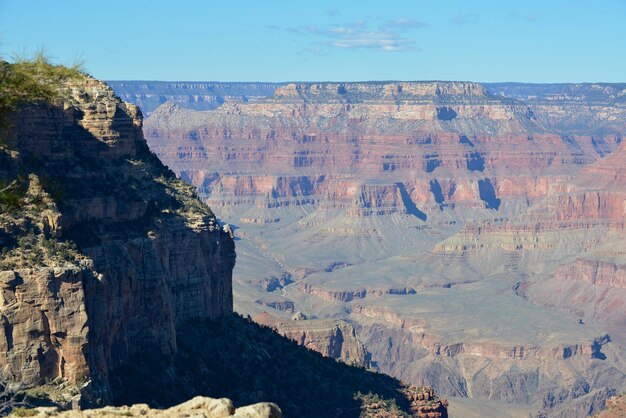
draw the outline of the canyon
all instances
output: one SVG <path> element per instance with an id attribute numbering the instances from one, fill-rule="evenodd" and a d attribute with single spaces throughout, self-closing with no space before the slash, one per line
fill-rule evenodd
<path id="1" fill-rule="evenodd" d="M 168 416 L 314 417 L 407 416 L 441 418 L 447 416 L 447 402 L 429 388 L 407 385 L 391 377 L 365 370 L 366 353 L 350 323 L 310 319 L 320 325 L 319 334 L 304 329 L 314 348 L 325 343 L 328 329 L 336 331 L 334 354 L 359 366 L 351 366 L 295 344 L 292 340 L 233 312 L 232 272 L 237 258 L 233 228 L 219 221 L 213 211 L 199 199 L 196 189 L 180 180 L 151 152 L 143 134 L 143 115 L 137 106 L 120 100 L 109 86 L 75 69 L 52 65 L 44 59 L 10 64 L 0 60 L 1 88 L 18 99 L 0 105 L 0 370 L 0 415 L 31 416 L 155 415 Z M 259 299 L 258 307 L 265 303 L 288 310 L 290 305 Z M 282 286 L 280 278 L 267 281 L 268 288 Z M 92 408 L 81 412 L 62 410 Z M 313 386 L 319 399 L 310 395 Z"/>
<path id="2" fill-rule="evenodd" d="M 199 195 L 234 232 L 239 260 L 233 274 L 234 309 L 332 357 L 351 362 L 362 349 L 368 366 L 416 385 L 430 384 L 436 392 L 450 397 L 450 410 L 469 417 L 474 410 L 490 416 L 584 416 L 601 411 L 607 398 L 626 391 L 625 337 L 626 317 L 625 265 L 626 168 L 626 86 L 617 84 L 522 85 L 513 83 L 483 84 L 467 82 L 263 83 L 110 82 L 114 90 L 126 100 L 148 106 L 143 130 L 150 149 L 181 179 L 195 186 Z M 337 329 L 346 338 L 338 350 Z"/>

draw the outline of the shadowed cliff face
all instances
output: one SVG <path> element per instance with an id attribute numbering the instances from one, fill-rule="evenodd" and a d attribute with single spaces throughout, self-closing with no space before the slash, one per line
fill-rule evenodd
<path id="1" fill-rule="evenodd" d="M 252 318 L 254 322 L 274 329 L 282 335 L 296 342 L 300 345 L 316 351 L 328 357 L 343 361 L 344 363 L 369 368 L 369 359 L 363 344 L 359 340 L 353 327 L 345 321 L 328 319 L 316 320 L 309 320 L 300 313 L 296 313 L 291 320 L 281 320 L 267 313 L 263 313 Z"/>
<path id="2" fill-rule="evenodd" d="M 578 415 L 599 407 L 605 397 L 626 385 L 620 333 L 626 316 L 618 287 L 623 255 L 623 192 L 611 175 L 622 152 L 626 114 L 615 93 L 598 98 L 575 88 L 567 94 L 524 101 L 499 95 L 476 83 L 297 83 L 281 85 L 271 94 L 244 100 L 234 98 L 201 113 L 168 102 L 152 112 L 144 128 L 150 148 L 182 178 L 196 186 L 202 198 L 235 227 L 241 259 L 234 273 L 235 310 L 255 316 L 266 311 L 285 320 L 296 310 L 318 319 L 341 319 L 351 323 L 370 355 L 373 367 L 417 384 L 432 384 L 440 393 L 512 403 L 525 410 Z M 591 261 L 584 276 L 573 278 L 566 266 Z"/>
<path id="3" fill-rule="evenodd" d="M 5 379 L 30 387 L 59 378 L 74 383 L 92 380 L 86 393 L 96 403 L 110 401 L 108 372 L 135 354 L 150 352 L 168 357 L 177 351 L 176 328 L 190 319 L 211 319 L 232 311 L 231 275 L 235 260 L 233 239 L 219 227 L 212 212 L 196 199 L 194 190 L 181 182 L 150 153 L 141 133 L 141 115 L 136 107 L 119 101 L 106 85 L 86 76 L 62 84 L 57 102 L 22 106 L 13 118 L 11 136 L 2 152 L 1 177 L 8 182 L 14 181 L 21 190 L 17 203 L 0 214 L 0 236 L 3 252 L 0 268 L 3 288 L 1 344 L 4 348 L 0 357 Z"/>
<path id="4" fill-rule="evenodd" d="M 229 396 L 236 405 L 252 403 L 262 400 L 278 403 L 286 417 L 326 417 L 331 418 L 384 417 L 404 417 L 445 418 L 447 402 L 436 397 L 430 389 L 405 386 L 392 377 L 349 366 L 302 347 L 289 339 L 278 335 L 273 330 L 232 314 L 215 321 L 192 321 L 178 331 L 179 350 L 174 358 L 137 356 L 114 372 L 112 382 L 124 382 L 121 387 L 113 386 L 116 404 L 146 402 L 158 406 L 168 406 L 198 394 L 209 394 L 214 397 Z"/>

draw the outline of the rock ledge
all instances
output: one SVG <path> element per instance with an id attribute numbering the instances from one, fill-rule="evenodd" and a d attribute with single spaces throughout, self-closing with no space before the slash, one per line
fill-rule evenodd
<path id="1" fill-rule="evenodd" d="M 26 416 L 40 417 L 84 418 L 99 417 L 115 417 L 126 416 L 131 417 L 184 418 L 188 417 L 201 418 L 224 418 L 228 417 L 239 418 L 282 418 L 282 413 L 279 407 L 272 403 L 259 403 L 239 408 L 234 407 L 232 401 L 226 398 L 217 399 L 198 396 L 188 401 L 165 410 L 151 408 L 145 404 L 136 404 L 131 406 L 109 407 L 79 411 L 60 411 L 55 407 L 42 407 L 30 410 L 22 410 L 9 416 L 24 416 L 25 411 L 32 413 Z"/>

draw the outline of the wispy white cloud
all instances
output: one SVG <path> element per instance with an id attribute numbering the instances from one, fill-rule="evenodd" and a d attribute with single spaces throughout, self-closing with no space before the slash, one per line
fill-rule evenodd
<path id="1" fill-rule="evenodd" d="M 404 30 L 421 29 L 431 27 L 428 23 L 423 22 L 412 19 L 397 19 L 393 20 L 387 20 L 379 27 L 383 28 L 387 28 L 391 30 Z"/>
<path id="2" fill-rule="evenodd" d="M 476 24 L 478 20 L 479 15 L 475 13 L 466 13 L 468 14 L 459 15 L 450 19 L 450 22 L 458 26 L 461 26 L 471 24 Z"/>
<path id="3" fill-rule="evenodd" d="M 528 15 L 526 14 L 522 14 L 517 12 L 513 12 L 509 14 L 510 17 L 515 19 L 522 20 L 529 22 L 535 22 L 537 20 L 537 16 L 533 14 Z"/>
<path id="4" fill-rule="evenodd" d="M 323 26 L 310 25 L 286 29 L 292 33 L 312 35 L 318 38 L 313 44 L 318 48 L 330 47 L 341 49 L 368 49 L 392 52 L 405 51 L 419 51 L 413 38 L 407 35 L 408 31 L 429 27 L 426 23 L 410 19 L 399 19 L 386 21 L 378 25 L 370 25 L 368 21 L 362 20 L 335 25 Z"/>
<path id="5" fill-rule="evenodd" d="M 369 49 L 377 49 L 385 51 L 414 51 L 419 50 L 414 46 L 415 41 L 411 39 L 394 36 L 383 32 L 364 32 L 356 36 L 343 37 L 329 43 L 331 45 L 338 48 Z"/>
<path id="6" fill-rule="evenodd" d="M 323 56 L 327 56 L 328 54 L 328 50 L 324 48 L 318 47 L 309 47 L 297 52 L 297 55 L 308 55 Z"/>

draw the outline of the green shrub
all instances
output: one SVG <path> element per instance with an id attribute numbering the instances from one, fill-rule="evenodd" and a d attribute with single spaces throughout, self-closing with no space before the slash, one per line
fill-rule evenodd
<path id="1" fill-rule="evenodd" d="M 17 180 L 11 182 L 7 182 L 0 180 L 0 205 L 4 205 L 11 209 L 17 209 L 21 207 L 22 198 L 24 197 L 25 191 L 23 185 Z"/>
<path id="2" fill-rule="evenodd" d="M 45 51 L 41 48 L 31 56 L 16 56 L 13 64 L 0 59 L 0 143 L 4 142 L 8 126 L 8 116 L 22 103 L 45 101 L 51 101 L 58 97 L 60 87 L 64 81 L 73 78 L 78 78 L 82 76 L 82 64 L 78 63 L 69 67 L 52 64 Z"/>
<path id="3" fill-rule="evenodd" d="M 28 396 L 39 400 L 48 401 L 50 400 L 50 396 L 44 389 L 40 387 L 36 387 L 31 390 L 28 391 Z"/>
<path id="4" fill-rule="evenodd" d="M 37 415 L 38 412 L 34 409 L 27 408 L 23 407 L 17 407 L 12 410 L 12 414 L 15 416 L 20 417 L 29 417 Z"/>

